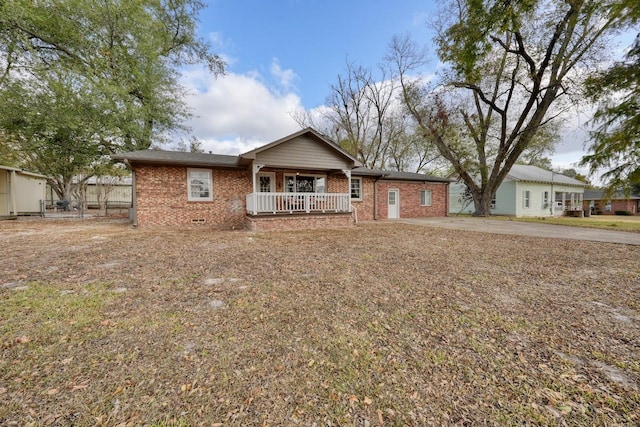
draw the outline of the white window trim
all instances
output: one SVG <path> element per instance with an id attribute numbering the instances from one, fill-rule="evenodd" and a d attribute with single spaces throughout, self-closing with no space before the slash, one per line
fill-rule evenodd
<path id="1" fill-rule="evenodd" d="M 543 191 L 542 194 L 542 207 L 543 209 L 547 209 L 549 206 L 549 191 Z"/>
<path id="2" fill-rule="evenodd" d="M 187 168 L 187 191 L 188 201 L 201 202 L 213 201 L 213 178 L 211 169 L 197 168 Z M 207 172 L 209 179 L 209 197 L 193 197 L 191 190 L 191 172 Z"/>
<path id="3" fill-rule="evenodd" d="M 352 185 L 354 181 L 358 181 L 360 185 L 359 184 L 359 189 L 360 197 L 356 198 L 352 196 L 352 191 L 351 187 L 349 190 L 350 196 L 352 201 L 362 201 L 363 199 L 363 182 L 362 177 L 352 177 L 351 180 Z"/>
<path id="4" fill-rule="evenodd" d="M 523 190 L 522 197 L 523 195 L 523 202 L 522 200 L 523 208 L 528 209 L 531 207 L 531 194 L 530 190 Z"/>
<path id="5" fill-rule="evenodd" d="M 271 181 L 271 188 L 270 192 L 276 192 L 276 176 L 275 172 L 259 172 L 256 176 L 256 188 L 259 193 L 260 191 L 259 178 L 262 176 L 269 177 Z"/>
<path id="6" fill-rule="evenodd" d="M 314 187 L 317 185 L 317 178 L 325 178 L 325 193 L 327 192 L 328 182 L 327 175 L 318 174 L 304 173 L 286 173 L 283 177 L 283 192 L 287 192 L 287 177 L 293 177 L 295 182 L 298 176 L 311 177 L 315 178 Z M 317 192 L 317 188 L 314 188 L 314 192 Z"/>
<path id="7" fill-rule="evenodd" d="M 422 189 L 420 193 L 420 205 L 423 206 L 432 206 L 432 190 L 428 189 Z M 429 198 L 428 203 L 424 203 L 423 205 L 423 193 L 427 193 L 428 192 L 429 194 Z"/>

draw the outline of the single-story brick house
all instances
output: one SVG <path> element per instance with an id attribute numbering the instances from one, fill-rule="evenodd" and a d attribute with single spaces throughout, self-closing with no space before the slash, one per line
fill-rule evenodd
<path id="1" fill-rule="evenodd" d="M 144 150 L 113 155 L 113 159 L 124 163 L 133 171 L 133 198 L 132 219 L 135 225 L 143 226 L 204 224 L 221 228 L 247 228 L 252 230 L 301 229 L 345 226 L 364 220 L 438 216 L 447 216 L 449 179 L 420 174 L 367 169 L 340 147 L 313 129 L 308 128 L 238 156 L 153 150 Z"/>
<path id="2" fill-rule="evenodd" d="M 612 215 L 616 212 L 626 212 L 632 215 L 636 215 L 640 214 L 640 194 L 633 194 L 635 193 L 625 194 L 622 192 L 617 192 L 609 196 L 602 190 L 585 190 L 584 195 L 584 206 L 585 210 L 590 210 L 592 214 Z"/>

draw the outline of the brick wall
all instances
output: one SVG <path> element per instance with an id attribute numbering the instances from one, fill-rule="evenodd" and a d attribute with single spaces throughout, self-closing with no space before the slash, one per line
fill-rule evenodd
<path id="1" fill-rule="evenodd" d="M 258 225 L 246 218 L 246 195 L 252 192 L 251 171 L 224 169 L 211 169 L 213 181 L 213 201 L 188 201 L 187 186 L 187 168 L 175 166 L 137 166 L 135 170 L 136 176 L 137 222 L 139 226 L 190 226 L 196 224 L 225 228 L 244 228 L 268 230 L 339 227 L 349 225 L 354 221 L 351 215 L 336 215 L 332 217 L 321 215 L 263 218 Z M 389 189 L 399 189 L 400 218 L 447 216 L 447 185 L 439 183 L 427 183 L 404 181 L 377 181 L 371 177 L 362 177 L 362 201 L 352 201 L 352 205 L 357 209 L 357 216 L 359 221 L 387 218 L 387 193 Z M 349 192 L 347 178 L 339 174 L 327 176 L 327 192 Z M 432 206 L 420 206 L 420 192 L 424 189 L 432 191 Z M 282 184 L 284 172 L 276 171 L 276 191 L 283 191 Z M 377 207 L 374 201 L 374 195 L 377 191 L 378 199 Z"/>
<path id="2" fill-rule="evenodd" d="M 252 191 L 251 172 L 226 169 L 212 169 L 213 189 L 213 201 L 188 201 L 187 182 L 187 167 L 155 166 L 139 166 L 134 169 L 136 174 L 137 212 L 137 221 L 139 226 L 182 226 L 200 224 L 223 228 L 243 228 L 245 224 L 246 208 L 246 194 Z"/>
<path id="3" fill-rule="evenodd" d="M 388 189 L 399 189 L 400 214 L 400 218 L 439 217 L 447 216 L 448 212 L 448 185 L 445 183 L 430 183 L 380 180 L 377 184 L 377 191 L 378 195 L 377 206 L 377 219 L 388 219 Z M 420 194 L 422 190 L 431 190 L 431 206 L 421 206 L 421 196 Z M 360 219 L 360 210 L 358 213 Z"/>
<path id="4" fill-rule="evenodd" d="M 269 216 L 260 216 L 252 217 L 248 216 L 246 219 L 246 228 L 252 231 L 274 231 L 297 230 L 342 228 L 355 225 L 351 214 L 311 214 L 309 215 Z"/>
<path id="5" fill-rule="evenodd" d="M 639 213 L 638 208 L 640 201 L 636 200 L 621 200 L 611 200 L 611 207 L 610 211 L 606 211 L 606 202 L 601 200 L 596 200 L 594 204 L 596 211 L 600 211 L 600 214 L 607 215 L 614 215 L 616 211 L 627 211 L 635 215 Z M 583 205 L 585 209 L 589 209 L 589 202 L 585 201 Z"/>
<path id="6" fill-rule="evenodd" d="M 358 221 L 370 221 L 375 219 L 374 214 L 375 203 L 374 202 L 374 192 L 375 178 L 371 177 L 362 177 L 362 201 L 352 200 L 351 203 L 357 210 Z"/>

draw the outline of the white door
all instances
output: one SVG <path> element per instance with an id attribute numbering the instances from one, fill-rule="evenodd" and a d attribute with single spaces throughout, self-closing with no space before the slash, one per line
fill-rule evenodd
<path id="1" fill-rule="evenodd" d="M 388 190 L 388 219 L 399 219 L 399 192 L 396 188 L 392 190 Z"/>
<path id="2" fill-rule="evenodd" d="M 257 184 L 259 193 L 271 193 L 275 192 L 275 173 L 258 173 L 257 176 Z M 258 210 L 261 212 L 275 212 L 275 198 L 265 195 L 258 198 Z"/>

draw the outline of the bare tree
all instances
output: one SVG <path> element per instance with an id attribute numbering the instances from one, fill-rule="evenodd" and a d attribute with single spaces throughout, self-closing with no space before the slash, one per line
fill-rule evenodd
<path id="1" fill-rule="evenodd" d="M 396 38 L 390 47 L 397 68 L 407 109 L 418 123 L 424 137 L 435 143 L 441 155 L 448 160 L 472 194 L 476 216 L 489 216 L 492 197 L 512 167 L 526 150 L 541 142 L 539 136 L 559 114 L 563 102 L 569 105 L 581 89 L 581 68 L 594 65 L 598 54 L 604 52 L 606 36 L 620 19 L 619 14 L 609 12 L 610 1 L 540 1 L 527 2 L 478 2 L 462 1 L 450 2 L 450 8 L 440 18 L 436 40 L 440 59 L 450 66 L 439 88 L 428 87 L 410 75 L 421 62 L 412 43 L 406 39 Z"/>
<path id="2" fill-rule="evenodd" d="M 348 63 L 345 75 L 339 75 L 335 84 L 331 85 L 331 93 L 327 99 L 325 108 L 317 118 L 307 112 L 293 117 L 302 127 L 311 126 L 334 138 L 339 144 L 369 168 L 392 169 L 400 171 L 425 171 L 432 162 L 440 157 L 436 150 L 417 134 L 417 125 L 402 103 L 399 82 L 388 63 L 384 62 L 377 69 L 379 75 L 375 76 L 371 69 Z"/>

